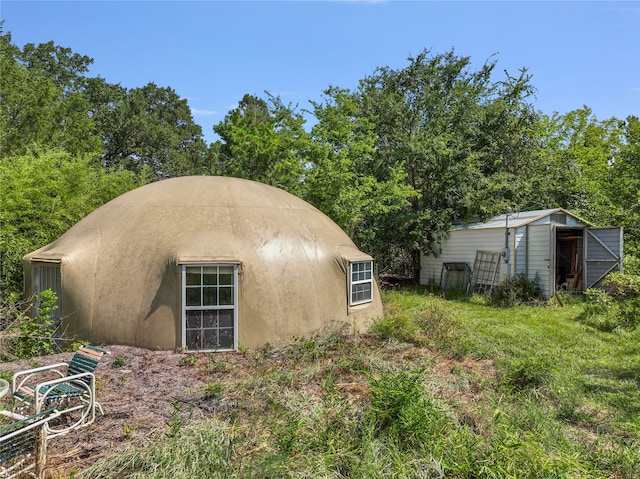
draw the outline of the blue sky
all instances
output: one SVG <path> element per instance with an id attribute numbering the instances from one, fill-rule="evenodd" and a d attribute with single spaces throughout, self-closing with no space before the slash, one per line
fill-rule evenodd
<path id="1" fill-rule="evenodd" d="M 309 100 L 319 101 L 328 85 L 354 89 L 360 79 L 373 73 L 376 67 L 404 68 L 408 57 L 429 48 L 435 54 L 454 49 L 458 55 L 471 57 L 474 70 L 493 57 L 497 62 L 494 80 L 502 79 L 504 70 L 515 75 L 521 67 L 527 68 L 538 91 L 533 104 L 544 113 L 564 113 L 588 105 L 599 119 L 640 115 L 640 1 L 571 2 L 461 1 L 253 1 L 23 1 L 0 0 L 0 18 L 18 46 L 49 41 L 95 59 L 89 74 L 132 89 L 153 82 L 162 87 L 170 87 L 187 100 L 208 142 L 216 138 L 211 129 L 247 93 L 265 98 L 265 90 L 300 108 L 309 108 Z"/>

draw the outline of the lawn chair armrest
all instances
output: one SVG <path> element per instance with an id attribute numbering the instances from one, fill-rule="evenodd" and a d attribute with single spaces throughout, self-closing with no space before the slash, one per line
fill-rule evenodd
<path id="1" fill-rule="evenodd" d="M 58 378 L 37 384 L 34 390 L 34 397 L 37 410 L 39 410 L 49 394 L 55 391 L 55 386 L 66 383 L 72 383 L 75 387 L 86 390 L 91 395 L 92 399 L 95 394 L 95 375 L 90 372 L 85 372 L 74 375 Z M 89 379 L 89 383 L 84 381 L 85 377 Z"/>
<path id="2" fill-rule="evenodd" d="M 28 430 L 47 424 L 51 420 L 60 416 L 60 412 L 53 408 L 28 417 L 24 417 L 16 423 L 7 426 L 0 430 L 0 443 L 10 440 L 16 436 L 23 433 Z M 21 426 L 21 423 L 25 423 L 25 426 Z"/>
<path id="3" fill-rule="evenodd" d="M 63 368 L 67 368 L 67 363 L 58 363 L 49 365 L 17 372 L 13 375 L 12 380 L 12 388 L 11 392 L 14 393 L 20 388 L 24 386 L 27 381 L 41 373 L 49 372 L 53 372 L 58 374 L 59 376 L 64 377 L 66 374 L 58 369 Z M 24 377 L 19 382 L 18 381 L 20 377 Z"/>

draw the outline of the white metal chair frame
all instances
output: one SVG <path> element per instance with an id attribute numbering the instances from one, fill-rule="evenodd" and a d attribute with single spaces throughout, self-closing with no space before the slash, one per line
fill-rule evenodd
<path id="1" fill-rule="evenodd" d="M 38 479 L 43 479 L 45 470 L 47 441 L 51 436 L 48 422 L 57 418 L 62 414 L 54 408 L 32 416 L 27 417 L 0 430 L 0 478 L 7 479 L 28 476 Z M 4 430 L 9 432 L 3 434 Z M 32 431 L 36 434 L 32 436 Z"/>
<path id="2" fill-rule="evenodd" d="M 62 424 L 49 428 L 52 437 L 67 433 L 76 428 L 87 426 L 94 422 L 96 406 L 102 415 L 103 409 L 96 400 L 95 375 L 90 371 L 80 372 L 76 374 L 68 374 L 77 370 L 77 360 L 79 354 L 90 356 L 81 359 L 91 362 L 94 369 L 102 355 L 109 352 L 84 345 L 76 354 L 70 363 L 58 363 L 18 372 L 12 377 L 12 389 L 14 400 L 14 410 L 25 416 L 29 414 L 36 414 L 50 407 L 55 404 L 58 411 L 67 418 L 71 418 L 71 424 Z M 43 374 L 59 377 L 34 384 L 34 379 Z"/>

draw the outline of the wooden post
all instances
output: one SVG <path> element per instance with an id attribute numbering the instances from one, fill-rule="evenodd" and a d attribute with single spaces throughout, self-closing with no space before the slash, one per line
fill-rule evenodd
<path id="1" fill-rule="evenodd" d="M 45 423 L 39 428 L 37 449 L 35 453 L 35 471 L 37 479 L 44 479 L 45 468 L 46 462 L 46 447 L 48 431 L 47 430 L 47 424 Z"/>

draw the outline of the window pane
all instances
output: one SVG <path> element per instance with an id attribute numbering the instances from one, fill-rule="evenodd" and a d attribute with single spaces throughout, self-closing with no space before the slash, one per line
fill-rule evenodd
<path id="1" fill-rule="evenodd" d="M 217 277 L 217 267 L 203 267 L 203 277 L 202 279 L 203 285 L 217 285 L 218 282 Z"/>
<path id="2" fill-rule="evenodd" d="M 219 347 L 223 349 L 232 349 L 234 345 L 233 338 L 233 328 L 225 328 L 219 330 Z"/>
<path id="3" fill-rule="evenodd" d="M 201 285 L 201 267 L 187 267 L 186 270 L 186 285 Z"/>
<path id="4" fill-rule="evenodd" d="M 203 311 L 203 323 L 202 327 L 205 328 L 216 328 L 217 326 L 217 311 Z"/>
<path id="5" fill-rule="evenodd" d="M 233 287 L 220 287 L 219 290 L 219 304 L 222 305 L 233 305 Z"/>
<path id="6" fill-rule="evenodd" d="M 234 270 L 234 266 L 219 266 L 219 273 L 222 275 L 232 275 L 233 277 Z"/>
<path id="7" fill-rule="evenodd" d="M 186 306 L 201 306 L 201 291 L 200 287 L 187 287 L 186 290 Z"/>
<path id="8" fill-rule="evenodd" d="M 186 328 L 189 329 L 195 329 L 200 328 L 201 324 L 200 323 L 200 311 L 187 311 L 186 320 Z"/>
<path id="9" fill-rule="evenodd" d="M 351 274 L 352 282 L 368 281 L 372 279 L 372 273 L 373 265 L 372 261 L 367 261 L 363 262 L 356 262 L 351 264 Z"/>
<path id="10" fill-rule="evenodd" d="M 236 266 L 204 265 L 184 267 L 185 281 L 184 291 L 185 345 L 188 349 L 196 351 L 205 350 L 234 349 L 236 313 L 235 306 Z"/>
<path id="11" fill-rule="evenodd" d="M 213 306 L 217 305 L 217 289 L 219 288 L 213 287 L 203 287 L 203 301 L 202 305 L 207 306 Z"/>
<path id="12" fill-rule="evenodd" d="M 371 301 L 372 297 L 371 292 L 371 283 L 363 283 L 361 284 L 352 285 L 352 303 L 356 303 L 360 302 Z"/>
<path id="13" fill-rule="evenodd" d="M 204 330 L 203 335 L 203 349 L 207 349 L 211 350 L 219 348 L 218 341 L 217 332 L 216 328 L 211 330 Z"/>
<path id="14" fill-rule="evenodd" d="M 196 351 L 201 349 L 200 344 L 200 330 L 186 330 L 186 346 L 188 350 Z"/>
<path id="15" fill-rule="evenodd" d="M 229 274 L 224 273 L 226 274 L 221 273 L 219 277 L 219 284 L 222 285 L 233 285 L 234 276 L 233 273 Z"/>
<path id="16" fill-rule="evenodd" d="M 233 311 L 231 310 L 220 310 L 219 313 L 219 327 L 223 328 L 228 327 L 233 327 Z"/>

